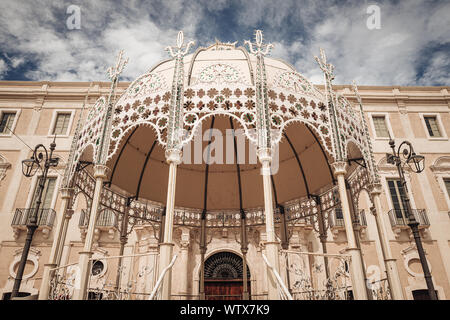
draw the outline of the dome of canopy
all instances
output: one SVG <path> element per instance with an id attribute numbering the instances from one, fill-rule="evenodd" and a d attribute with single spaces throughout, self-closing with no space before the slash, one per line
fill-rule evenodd
<path id="1" fill-rule="evenodd" d="M 263 207 L 264 203 L 260 164 L 256 159 L 256 137 L 250 130 L 255 128 L 256 80 L 258 73 L 257 57 L 242 47 L 236 47 L 235 43 L 216 43 L 206 48 L 199 48 L 194 53 L 184 56 L 182 73 L 183 89 L 182 126 L 184 130 L 183 141 L 183 162 L 178 165 L 175 203 L 176 207 L 213 210 L 237 210 Z M 287 203 L 317 194 L 333 185 L 334 180 L 330 164 L 334 161 L 329 112 L 326 106 L 325 95 L 287 63 L 276 58 L 264 57 L 266 93 L 266 102 L 270 112 L 271 135 L 274 158 L 272 181 L 275 204 Z M 176 59 L 161 61 L 148 72 L 136 79 L 115 103 L 107 163 L 109 168 L 108 179 L 112 187 L 134 196 L 164 205 L 167 197 L 168 166 L 165 155 Z M 343 142 L 347 153 L 346 141 L 353 140 L 359 146 L 363 143 L 361 129 L 354 115 L 343 108 L 341 131 L 350 138 Z M 223 156 L 218 161 L 207 165 L 203 156 L 210 140 L 223 142 L 213 145 L 223 149 Z M 235 153 L 234 147 L 238 140 L 246 144 Z M 359 149 L 351 147 L 348 152 L 354 156 L 360 155 Z M 242 129 L 234 141 L 230 129 Z M 211 133 L 208 129 L 214 129 L 221 133 L 208 138 Z M 200 149 L 200 164 L 196 153 Z M 344 100 L 340 101 L 348 108 Z"/>

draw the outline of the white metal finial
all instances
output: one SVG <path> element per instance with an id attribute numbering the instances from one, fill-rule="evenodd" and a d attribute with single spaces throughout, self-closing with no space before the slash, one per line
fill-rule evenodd
<path id="1" fill-rule="evenodd" d="M 184 41 L 184 36 L 183 31 L 179 31 L 177 39 L 177 46 L 180 50 L 182 46 Z"/>
<path id="2" fill-rule="evenodd" d="M 267 55 L 274 46 L 270 43 L 266 45 L 263 44 L 263 34 L 261 30 L 256 30 L 255 33 L 255 44 L 248 40 L 244 41 L 244 44 L 246 44 L 249 46 L 249 50 L 252 54 L 259 55 L 263 55 L 263 56 Z M 256 49 L 254 47 L 255 45 Z"/>
<path id="3" fill-rule="evenodd" d="M 320 48 L 320 59 L 316 56 L 314 57 L 318 64 L 320 68 L 331 80 L 334 79 L 334 75 L 333 74 L 334 70 L 334 66 L 332 64 L 328 64 L 327 62 L 327 58 L 324 49 Z"/>
<path id="4" fill-rule="evenodd" d="M 124 51 L 120 49 L 115 67 L 110 67 L 107 69 L 107 73 L 112 81 L 115 81 L 122 72 L 126 64 L 128 63 L 129 59 L 130 58 L 123 59 L 123 55 Z"/>
<path id="5" fill-rule="evenodd" d="M 183 31 L 179 31 L 177 38 L 177 40 L 176 47 L 169 46 L 165 48 L 173 58 L 183 56 L 187 54 L 191 46 L 194 45 L 194 41 L 190 41 L 187 45 L 184 45 L 184 35 Z M 183 47 L 185 47 L 185 49 L 183 52 Z"/>
<path id="6" fill-rule="evenodd" d="M 263 37 L 262 32 L 261 30 L 256 30 L 256 33 L 255 40 L 258 47 L 261 47 L 263 41 Z"/>

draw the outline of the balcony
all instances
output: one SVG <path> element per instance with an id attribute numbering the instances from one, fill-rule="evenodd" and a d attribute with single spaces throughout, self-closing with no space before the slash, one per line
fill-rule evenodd
<path id="1" fill-rule="evenodd" d="M 407 210 L 399 209 L 393 209 L 388 212 L 390 222 L 396 236 L 398 237 L 402 230 L 409 230 L 410 228 L 408 225 L 409 222 Z M 425 229 L 429 227 L 430 223 L 425 209 L 412 209 L 412 211 L 416 220 L 419 224 L 419 229 Z"/>
<path id="2" fill-rule="evenodd" d="M 113 239 L 115 231 L 118 229 L 118 222 L 117 215 L 111 210 L 106 209 L 100 212 L 97 218 L 95 228 L 95 238 L 98 240 L 101 231 L 107 232 L 110 238 Z M 86 233 L 89 223 L 89 214 L 88 210 L 84 209 L 81 212 L 79 222 L 79 227 L 82 233 L 83 240 Z"/>
<path id="3" fill-rule="evenodd" d="M 342 211 L 339 207 L 332 210 L 329 215 L 329 225 L 335 239 L 337 238 L 339 231 L 345 231 L 345 226 Z M 355 229 L 359 229 L 361 231 L 361 235 L 364 236 L 367 226 L 367 222 L 364 208 L 363 210 L 362 208 L 356 216 L 356 220 L 354 221 L 354 225 Z"/>
<path id="4" fill-rule="evenodd" d="M 389 217 L 392 227 L 404 227 L 409 228 L 408 223 L 409 223 L 408 214 L 406 210 L 400 209 L 393 209 L 389 211 Z M 430 225 L 425 209 L 411 209 L 417 222 L 419 222 L 419 228 L 429 227 Z"/>
<path id="5" fill-rule="evenodd" d="M 16 209 L 11 225 L 13 229 L 15 239 L 19 238 L 20 231 L 27 230 L 27 224 L 29 223 L 31 216 L 34 212 L 36 208 L 16 208 Z M 38 226 L 38 230 L 42 231 L 44 238 L 48 238 L 49 233 L 53 226 L 55 218 L 56 212 L 52 209 L 47 208 L 39 209 L 37 222 Z"/>

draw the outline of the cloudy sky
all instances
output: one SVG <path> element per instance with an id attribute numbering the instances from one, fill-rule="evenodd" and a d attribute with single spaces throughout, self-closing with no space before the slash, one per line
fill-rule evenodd
<path id="1" fill-rule="evenodd" d="M 255 29 L 262 29 L 266 40 L 276 45 L 271 56 L 283 58 L 292 64 L 315 83 L 322 83 L 322 76 L 314 60 L 314 55 L 318 55 L 320 46 L 326 50 L 329 61 L 336 66 L 336 84 L 350 83 L 354 79 L 362 85 L 450 85 L 450 1 L 416 0 L 366 1 L 362 0 L 344 1 L 281 0 L 277 1 L 247 0 L 188 0 L 112 1 L 98 0 L 92 1 L 34 0 L 24 1 L 0 0 L 0 80 L 15 80 L 102 81 L 107 80 L 105 69 L 114 62 L 117 51 L 123 48 L 130 61 L 123 75 L 123 80 L 131 80 L 146 71 L 159 61 L 168 58 L 164 48 L 175 43 L 178 30 L 184 30 L 186 40 L 196 40 L 196 46 L 206 46 L 217 39 L 224 42 L 238 41 L 238 45 L 243 45 L 243 41 L 252 38 Z M 377 21 L 376 11 L 367 9 L 375 4 L 380 10 L 380 29 L 369 28 Z M 80 29 L 68 28 L 76 23 L 73 9 L 75 5 L 80 11 Z"/>

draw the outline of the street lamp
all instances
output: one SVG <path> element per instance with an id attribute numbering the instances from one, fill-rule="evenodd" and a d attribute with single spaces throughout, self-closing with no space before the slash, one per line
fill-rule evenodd
<path id="1" fill-rule="evenodd" d="M 411 143 L 407 141 L 403 141 L 397 150 L 395 150 L 395 142 L 391 137 L 389 144 L 393 152 L 392 154 L 387 153 L 386 155 L 388 164 L 389 163 L 397 166 L 401 184 L 402 184 L 404 192 L 400 192 L 402 201 L 406 207 L 408 218 L 408 225 L 412 231 L 418 252 L 429 294 L 431 300 L 437 300 L 437 298 L 432 279 L 427 262 L 424 251 L 418 228 L 419 223 L 416 219 L 412 211 L 405 178 L 402 166 L 402 160 L 406 163 L 413 172 L 418 173 L 422 172 L 425 167 L 425 161 L 424 156 L 418 155 L 415 153 Z"/>
<path id="2" fill-rule="evenodd" d="M 21 258 L 14 283 L 13 289 L 11 293 L 11 298 L 16 297 L 19 291 L 29 251 L 34 233 L 38 226 L 38 215 L 45 183 L 47 179 L 47 174 L 50 167 L 57 167 L 60 158 L 52 158 L 56 145 L 55 141 L 56 135 L 50 146 L 50 155 L 44 145 L 40 144 L 36 146 L 30 159 L 26 159 L 22 161 L 22 171 L 25 177 L 32 177 L 40 168 L 42 171 L 42 175 L 39 179 L 39 183 L 37 192 L 37 200 L 34 208 L 30 210 L 31 214 L 29 218 L 27 216 L 27 234 Z"/>

